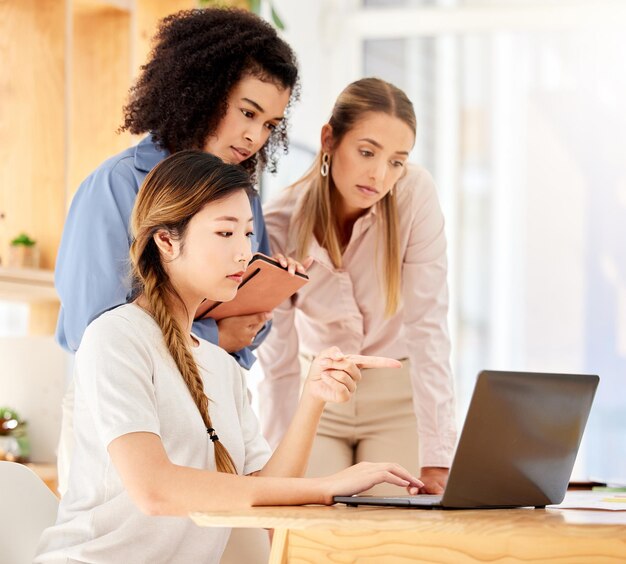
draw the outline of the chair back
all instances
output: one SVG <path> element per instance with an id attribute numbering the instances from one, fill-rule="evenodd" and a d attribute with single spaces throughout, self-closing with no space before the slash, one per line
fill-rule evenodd
<path id="1" fill-rule="evenodd" d="M 33 561 L 40 536 L 44 529 L 55 523 L 58 509 L 58 500 L 53 493 L 31 469 L 21 464 L 5 461 L 0 461 L 0 564 L 29 564 Z"/>

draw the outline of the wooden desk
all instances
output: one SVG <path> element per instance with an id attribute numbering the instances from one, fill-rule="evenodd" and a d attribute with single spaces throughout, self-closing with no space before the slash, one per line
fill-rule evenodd
<path id="1" fill-rule="evenodd" d="M 431 562 L 457 564 L 468 562 L 497 563 L 519 562 L 580 563 L 598 564 L 626 562 L 626 512 L 611 512 L 580 510 L 532 509 L 488 510 L 421 510 L 366 507 L 351 508 L 340 505 L 334 506 L 262 507 L 221 512 L 194 513 L 190 516 L 199 526 L 259 527 L 275 529 L 270 564 L 317 563 L 342 563 L 365 562 L 369 564 L 411 562 Z"/>

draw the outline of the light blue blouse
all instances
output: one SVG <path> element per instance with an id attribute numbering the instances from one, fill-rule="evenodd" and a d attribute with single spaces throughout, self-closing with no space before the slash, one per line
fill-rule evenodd
<path id="1" fill-rule="evenodd" d="M 131 213 L 139 188 L 149 171 L 170 153 L 159 148 L 148 135 L 138 144 L 107 160 L 83 181 L 74 198 L 66 221 L 56 263 L 55 283 L 61 302 L 60 312 L 56 332 L 56 339 L 61 346 L 72 353 L 77 350 L 87 325 L 101 314 L 127 302 L 131 287 L 129 253 L 131 239 L 129 231 Z M 250 199 L 255 223 L 252 251 L 271 254 L 259 196 Z M 252 352 L 263 340 L 271 327 L 269 321 L 257 335 L 252 345 L 232 354 L 242 367 L 249 369 L 256 359 Z M 215 344 L 218 340 L 217 323 L 210 318 L 193 323 L 193 333 Z"/>

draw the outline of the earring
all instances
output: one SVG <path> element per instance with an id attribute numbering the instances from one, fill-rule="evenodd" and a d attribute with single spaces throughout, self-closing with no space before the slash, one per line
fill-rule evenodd
<path id="1" fill-rule="evenodd" d="M 322 164 L 320 170 L 320 174 L 324 177 L 328 176 L 329 170 L 330 160 L 330 156 L 328 153 L 324 152 L 322 156 Z"/>
<path id="2" fill-rule="evenodd" d="M 389 192 L 390 197 L 393 197 L 394 191 L 393 187 L 392 187 Z"/>

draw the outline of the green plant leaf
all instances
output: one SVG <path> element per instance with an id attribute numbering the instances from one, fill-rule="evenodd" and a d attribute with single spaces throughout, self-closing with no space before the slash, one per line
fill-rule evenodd
<path id="1" fill-rule="evenodd" d="M 228 8 L 232 6 L 225 0 L 198 0 L 199 7 L 204 8 Z"/>
<path id="2" fill-rule="evenodd" d="M 25 233 L 22 233 L 11 241 L 11 245 L 16 246 L 20 245 L 30 247 L 35 245 L 36 241 L 32 239 Z"/>
<path id="3" fill-rule="evenodd" d="M 279 29 L 284 31 L 285 27 L 283 21 L 282 21 L 274 7 L 273 2 L 270 2 L 271 11 L 271 15 L 274 25 Z"/>
<path id="4" fill-rule="evenodd" d="M 0 420 L 9 420 L 13 419 L 19 422 L 21 421 L 20 417 L 16 411 L 10 408 L 6 407 L 0 407 Z"/>

